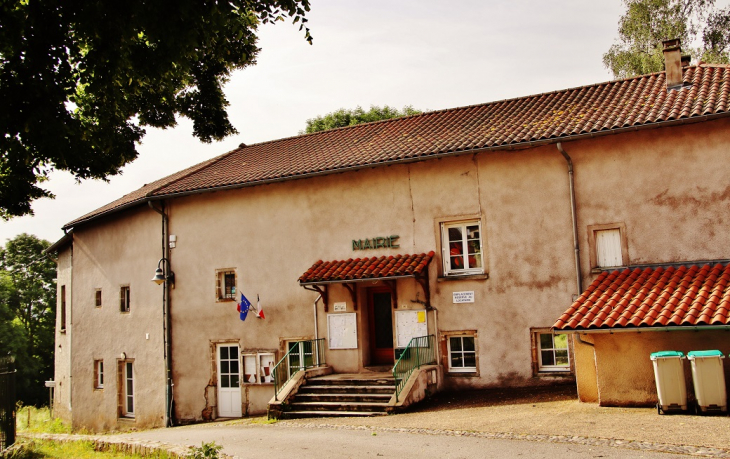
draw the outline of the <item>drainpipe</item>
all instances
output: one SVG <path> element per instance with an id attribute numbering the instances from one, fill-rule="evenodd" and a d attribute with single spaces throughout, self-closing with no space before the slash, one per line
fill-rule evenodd
<path id="1" fill-rule="evenodd" d="M 316 363 L 319 367 L 320 362 L 319 361 L 319 355 L 320 355 L 318 347 L 319 346 L 318 339 L 318 314 L 317 305 L 318 301 L 323 297 L 320 293 L 313 303 L 314 315 L 314 334 L 317 358 Z"/>
<path id="2" fill-rule="evenodd" d="M 321 294 L 314 300 L 313 306 L 314 310 L 314 335 L 316 341 L 318 338 L 318 317 L 317 304 L 322 297 Z"/>
<path id="3" fill-rule="evenodd" d="M 572 223 L 573 229 L 573 235 L 574 251 L 576 275 L 577 294 L 580 295 L 582 292 L 582 288 L 580 264 L 580 253 L 578 237 L 575 191 L 574 182 L 574 172 L 572 160 L 562 147 L 561 141 L 556 144 L 558 150 L 566 160 L 568 165 L 571 208 Z"/>
<path id="4" fill-rule="evenodd" d="M 164 282 L 163 297 L 163 353 L 166 376 L 165 395 L 165 413 L 164 418 L 165 427 L 169 427 L 173 426 L 172 406 L 173 408 L 172 378 L 171 339 L 170 332 L 170 301 L 169 282 Z M 162 258 L 167 259 L 167 271 L 171 271 L 170 267 L 168 234 L 169 230 L 169 222 L 165 212 L 164 201 L 161 204 L 161 209 L 154 207 L 152 201 L 148 201 L 149 207 L 162 216 Z"/>

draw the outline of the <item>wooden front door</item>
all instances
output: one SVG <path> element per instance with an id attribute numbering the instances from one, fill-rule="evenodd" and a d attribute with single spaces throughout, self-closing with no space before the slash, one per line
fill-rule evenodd
<path id="1" fill-rule="evenodd" d="M 370 358 L 371 364 L 394 364 L 392 299 L 390 291 L 386 289 L 368 289 L 368 305 L 370 348 Z"/>

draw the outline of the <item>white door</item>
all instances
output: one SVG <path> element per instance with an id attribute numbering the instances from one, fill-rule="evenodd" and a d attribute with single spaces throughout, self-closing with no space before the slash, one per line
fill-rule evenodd
<path id="1" fill-rule="evenodd" d="M 220 344 L 217 350 L 218 392 L 218 415 L 221 417 L 242 417 L 240 378 L 239 351 L 238 345 Z"/>

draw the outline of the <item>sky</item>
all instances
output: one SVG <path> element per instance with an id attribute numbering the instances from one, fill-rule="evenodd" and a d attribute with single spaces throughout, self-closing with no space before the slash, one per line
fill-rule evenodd
<path id="1" fill-rule="evenodd" d="M 311 47 L 297 27 L 288 22 L 262 26 L 259 31 L 259 53 L 256 65 L 235 72 L 225 87 L 230 119 L 240 133 L 213 144 L 203 144 L 192 136 L 192 123 L 180 118 L 177 128 L 165 130 L 149 129 L 138 150 L 140 156 L 109 181 L 75 181 L 69 173 L 54 172 L 44 185 L 57 198 L 37 200 L 33 205 L 35 215 L 0 222 L 0 245 L 23 232 L 54 242 L 63 236 L 63 225 L 157 179 L 236 148 L 241 143 L 251 144 L 298 135 L 305 128 L 306 120 L 339 109 L 388 105 L 399 108 L 409 105 L 421 110 L 436 110 L 483 103 L 582 86 L 612 80 L 610 72 L 602 65 L 602 56 L 616 40 L 618 20 L 624 9 L 621 0 L 479 0 L 436 1 L 430 0 L 311 0 L 311 11 L 307 16 L 314 41 Z"/>

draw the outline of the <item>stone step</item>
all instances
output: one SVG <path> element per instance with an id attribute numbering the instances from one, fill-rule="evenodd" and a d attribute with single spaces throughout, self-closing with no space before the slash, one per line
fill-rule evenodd
<path id="1" fill-rule="evenodd" d="M 335 402 L 339 403 L 350 402 L 356 402 L 361 403 L 365 402 L 372 403 L 388 403 L 392 397 L 393 393 L 381 394 L 367 394 L 345 393 L 341 394 L 329 393 L 302 393 L 301 391 L 292 398 L 292 403 L 307 402 Z"/>
<path id="2" fill-rule="evenodd" d="M 333 411 L 372 412 L 385 412 L 388 407 L 388 403 L 362 402 L 303 402 L 293 401 L 289 406 L 291 412 L 310 411 L 314 412 Z"/>
<path id="3" fill-rule="evenodd" d="M 299 388 L 299 393 L 315 393 L 320 394 L 324 393 L 333 394 L 348 394 L 352 393 L 371 394 L 392 394 L 395 390 L 395 386 L 386 386 L 384 385 L 378 386 L 346 385 L 333 386 L 329 385 L 310 385 L 309 382 Z"/>
<path id="4" fill-rule="evenodd" d="M 395 386 L 395 378 L 363 379 L 338 379 L 322 377 L 320 378 L 312 378 L 307 380 L 307 384 L 326 386 Z"/>
<path id="5" fill-rule="evenodd" d="M 309 418 L 314 417 L 364 417 L 383 416 L 388 414 L 384 412 L 371 412 L 349 411 L 289 411 L 284 413 L 282 417 L 286 419 Z"/>

